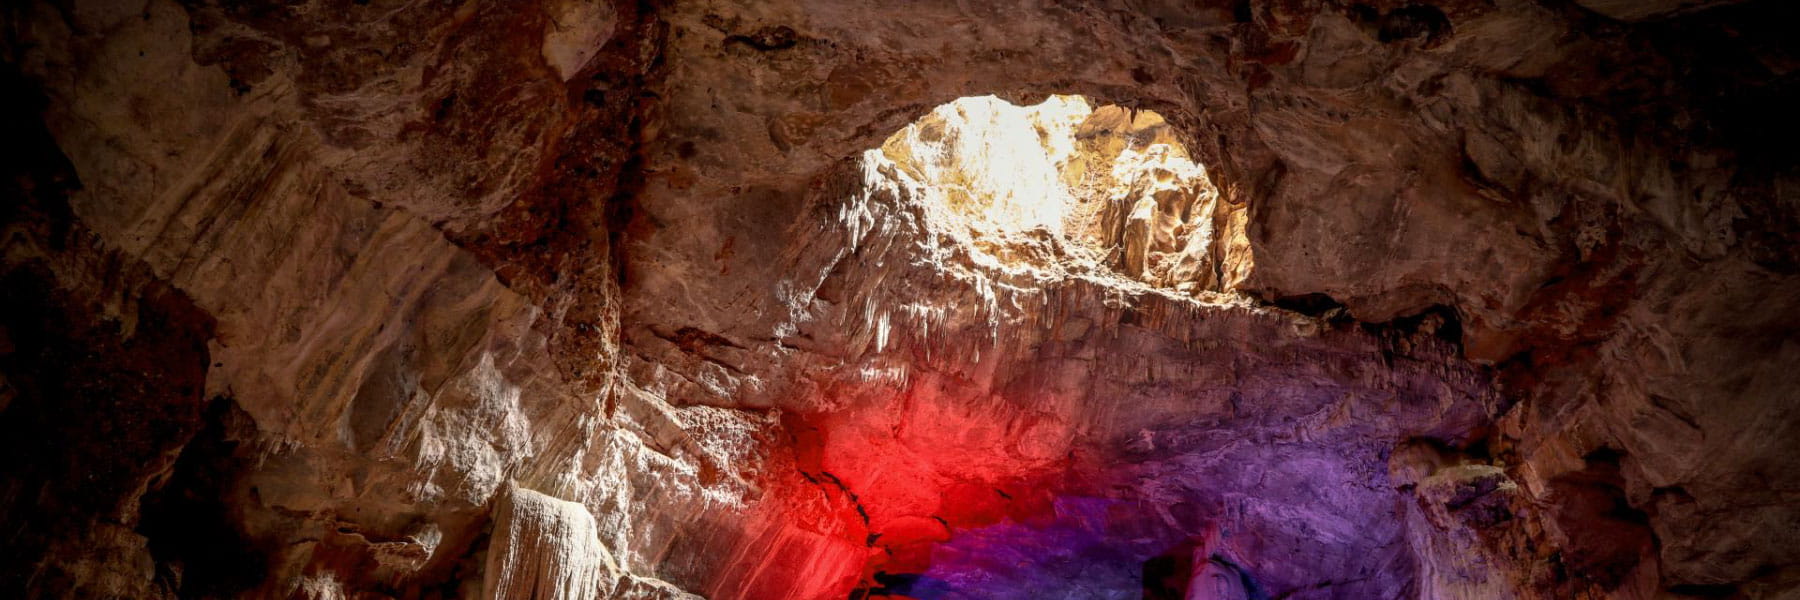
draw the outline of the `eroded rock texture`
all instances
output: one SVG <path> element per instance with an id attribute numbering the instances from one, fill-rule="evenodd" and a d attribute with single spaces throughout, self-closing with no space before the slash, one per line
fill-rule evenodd
<path id="1" fill-rule="evenodd" d="M 8 597 L 561 598 L 1787 598 L 1800 593 L 1800 193 L 1793 5 L 1781 2 L 1543 0 L 838 2 L 36 0 L 5 7 L 0 299 L 0 594 Z"/>

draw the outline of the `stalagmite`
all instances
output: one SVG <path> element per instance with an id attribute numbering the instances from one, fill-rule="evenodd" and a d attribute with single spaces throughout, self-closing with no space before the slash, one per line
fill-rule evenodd
<path id="1" fill-rule="evenodd" d="M 495 511 L 493 536 L 485 567 L 484 598 L 491 600 L 589 600 L 599 598 L 604 586 L 609 588 L 619 573 L 618 567 L 600 541 L 594 518 L 582 504 L 557 499 L 512 484 L 499 497 Z"/>

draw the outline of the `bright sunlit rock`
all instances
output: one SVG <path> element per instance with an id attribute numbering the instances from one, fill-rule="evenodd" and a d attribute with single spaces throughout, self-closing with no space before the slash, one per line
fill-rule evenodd
<path id="1" fill-rule="evenodd" d="M 1094 107 L 1081 96 L 1053 96 L 1033 106 L 1017 106 L 993 96 L 963 98 L 940 106 L 886 140 L 882 147 L 864 154 L 871 176 L 892 177 L 919 202 L 931 226 L 952 237 L 965 238 L 973 249 L 1005 265 L 1096 271 L 1184 291 L 1217 289 L 1246 262 L 1225 256 L 1241 241 L 1242 212 L 1222 202 L 1204 167 L 1196 162 L 1161 115 L 1113 106 Z"/>
<path id="2" fill-rule="evenodd" d="M 1075 153 L 1073 132 L 1092 112 L 1084 98 L 1058 95 L 1036 106 L 1018 107 L 992 96 L 961 99 L 943 106 L 892 136 L 881 148 L 881 155 L 899 165 L 905 174 L 942 194 L 938 205 L 948 213 L 942 216 L 966 222 L 970 227 L 984 232 L 1011 233 L 1041 229 L 1058 234 L 1064 231 L 1063 222 L 1075 202 L 1062 180 L 1062 168 Z"/>

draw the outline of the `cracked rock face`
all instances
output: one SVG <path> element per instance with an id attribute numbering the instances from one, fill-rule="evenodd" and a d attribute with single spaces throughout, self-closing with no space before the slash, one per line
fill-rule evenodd
<path id="1" fill-rule="evenodd" d="M 1294 1 L 707 2 L 310 0 L 297 2 L 38 0 L 4 10 L 0 255 L 0 545 L 0 596 L 168 598 L 1520 598 L 1788 598 L 1800 588 L 1800 209 L 1797 10 L 1784 2 Z"/>

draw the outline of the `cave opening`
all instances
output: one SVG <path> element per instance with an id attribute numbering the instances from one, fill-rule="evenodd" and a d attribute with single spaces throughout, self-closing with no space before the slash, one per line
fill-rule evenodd
<path id="1" fill-rule="evenodd" d="M 971 249 L 978 262 L 1004 269 L 1049 269 L 1117 282 L 1128 282 L 1190 294 L 1228 289 L 1248 268 L 1243 205 L 1226 200 L 1206 168 L 1183 142 L 1183 133 L 1160 113 L 1111 104 L 1100 104 L 1079 95 L 1050 95 L 1037 104 L 1017 105 L 992 95 L 966 97 L 938 106 L 863 154 L 864 172 L 912 189 L 925 205 L 925 225 Z"/>

